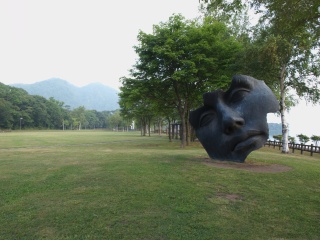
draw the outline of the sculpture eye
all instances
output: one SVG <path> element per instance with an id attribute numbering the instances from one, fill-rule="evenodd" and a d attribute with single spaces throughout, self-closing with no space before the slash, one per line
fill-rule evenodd
<path id="1" fill-rule="evenodd" d="M 229 98 L 229 100 L 231 103 L 235 103 L 241 101 L 248 95 L 250 91 L 247 89 L 239 89 L 237 90 L 232 92 Z"/>
<path id="2" fill-rule="evenodd" d="M 209 125 L 212 121 L 216 119 L 216 113 L 212 111 L 208 111 L 210 112 L 206 112 L 201 115 L 200 120 L 200 125 L 199 123 L 200 127 L 201 127 Z"/>

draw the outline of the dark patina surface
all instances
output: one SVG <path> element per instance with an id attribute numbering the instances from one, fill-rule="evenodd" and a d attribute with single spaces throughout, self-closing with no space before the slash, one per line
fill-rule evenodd
<path id="1" fill-rule="evenodd" d="M 269 133 L 267 121 L 267 113 L 277 112 L 279 109 L 279 104 L 275 96 L 268 86 L 262 81 L 249 76 L 241 75 L 237 75 L 232 78 L 231 85 L 227 91 L 218 90 L 203 94 L 204 105 L 196 110 L 191 112 L 189 120 L 196 132 L 197 137 L 211 158 L 220 160 L 224 160 L 238 162 L 244 162 L 246 158 L 252 151 L 262 147 L 268 138 Z"/>

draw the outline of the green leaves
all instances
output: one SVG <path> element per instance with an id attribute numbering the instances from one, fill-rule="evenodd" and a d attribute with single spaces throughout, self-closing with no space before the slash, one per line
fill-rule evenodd
<path id="1" fill-rule="evenodd" d="M 153 33 L 147 34 L 141 31 L 138 36 L 139 44 L 134 48 L 139 58 L 131 71 L 132 79 L 127 78 L 122 80 L 123 86 L 120 95 L 120 104 L 122 113 L 141 118 L 145 114 L 153 112 L 156 115 L 161 115 L 167 117 L 175 115 L 178 110 L 182 127 L 186 132 L 187 126 L 187 115 L 190 109 L 197 107 L 202 103 L 202 93 L 224 87 L 229 83 L 231 78 L 237 71 L 237 56 L 243 46 L 231 35 L 229 30 L 224 24 L 217 21 L 210 17 L 199 20 L 186 20 L 182 15 L 174 15 L 169 18 L 168 22 L 161 23 L 153 26 Z"/>
<path id="2" fill-rule="evenodd" d="M 300 142 L 303 144 L 307 143 L 310 139 L 309 137 L 303 134 L 300 134 L 296 136 L 298 137 Z"/>
<path id="3" fill-rule="evenodd" d="M 75 109 L 71 110 L 69 105 L 65 106 L 63 102 L 51 98 L 47 99 L 41 96 L 35 95 L 29 95 L 25 90 L 5 85 L 0 83 L 0 129 L 19 129 L 21 124 L 21 129 L 30 129 L 34 128 L 41 129 L 62 129 L 101 128 L 113 127 L 108 120 L 113 113 L 108 111 L 98 112 L 95 110 L 87 110 L 82 106 Z"/>
<path id="4" fill-rule="evenodd" d="M 139 33 L 138 39 L 140 44 L 134 48 L 139 56 L 139 59 L 132 70 L 132 75 L 138 79 L 153 79 L 179 81 L 183 84 L 196 83 L 199 89 L 195 89 L 197 95 L 206 90 L 207 81 L 216 86 L 220 87 L 219 81 L 226 79 L 220 77 L 227 74 L 230 78 L 236 72 L 235 65 L 236 56 L 242 46 L 231 35 L 225 25 L 210 18 L 205 18 L 202 22 L 185 20 L 181 15 L 173 15 L 168 22 L 159 24 L 154 26 L 154 30 L 152 34 Z"/>
<path id="5" fill-rule="evenodd" d="M 314 102 L 319 101 L 320 91 L 318 87 L 319 81 L 317 79 L 320 75 L 319 53 L 320 39 L 320 13 L 318 0 L 295 1 L 287 0 L 253 0 L 249 1 L 233 0 L 231 1 L 215 0 L 201 2 L 207 2 L 207 14 L 220 15 L 226 12 L 227 15 L 234 16 L 247 12 L 246 6 L 250 6 L 252 10 L 259 12 L 259 22 L 255 27 L 251 38 L 247 43 L 246 49 L 243 60 L 245 74 L 252 75 L 257 78 L 264 79 L 271 87 L 277 82 L 283 86 L 283 90 L 289 87 L 294 88 L 300 97 L 304 96 Z M 230 21 L 225 20 L 229 25 Z"/>

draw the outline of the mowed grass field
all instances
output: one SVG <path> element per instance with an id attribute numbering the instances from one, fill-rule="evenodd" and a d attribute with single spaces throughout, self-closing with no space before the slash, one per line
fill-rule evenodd
<path id="1" fill-rule="evenodd" d="M 211 165 L 207 155 L 199 143 L 194 143 L 185 149 L 181 149 L 178 141 L 169 143 L 166 136 L 141 137 L 139 132 L 73 131 L 19 131 L 0 134 L 0 239 L 320 239 L 320 157 L 318 153 L 313 156 L 296 154 L 282 155 L 279 150 L 267 147 L 250 154 L 245 164 L 257 166 L 266 166 L 274 164 L 290 167 L 291 171 L 279 172 L 258 172 L 239 168 L 238 164 L 230 163 L 227 168 Z"/>

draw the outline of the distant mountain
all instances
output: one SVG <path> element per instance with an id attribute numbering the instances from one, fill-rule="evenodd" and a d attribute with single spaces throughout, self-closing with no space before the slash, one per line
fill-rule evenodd
<path id="1" fill-rule="evenodd" d="M 115 110 L 119 108 L 118 101 L 118 91 L 112 88 L 107 86 L 100 83 L 92 83 L 83 87 L 78 87 L 69 83 L 65 80 L 57 78 L 53 78 L 46 80 L 34 83 L 35 84 L 12 84 L 11 86 L 17 87 L 26 90 L 29 94 L 34 95 L 39 95 L 44 97 L 48 99 L 52 97 L 57 100 L 64 102 L 65 105 L 69 105 L 73 109 L 82 106 L 89 110 L 105 111 L 110 111 Z"/>
<path id="2" fill-rule="evenodd" d="M 269 129 L 269 139 L 273 139 L 273 136 L 276 135 L 281 135 L 282 133 L 282 125 L 279 123 L 268 123 Z"/>

